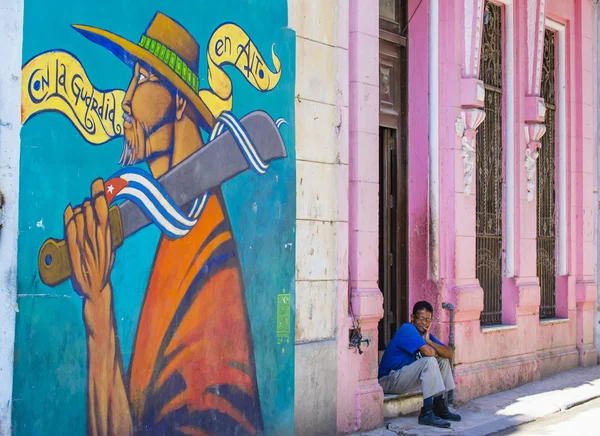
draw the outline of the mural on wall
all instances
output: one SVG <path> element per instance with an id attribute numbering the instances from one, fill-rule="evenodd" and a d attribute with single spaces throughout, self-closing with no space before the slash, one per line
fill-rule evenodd
<path id="1" fill-rule="evenodd" d="M 19 252 L 19 285 L 13 421 L 15 432 L 67 433 L 114 434 L 268 434 L 293 433 L 293 326 L 295 185 L 293 131 L 294 33 L 284 27 L 288 10 L 285 1 L 277 8 L 239 0 L 238 19 L 212 21 L 195 1 L 179 12 L 157 9 L 145 16 L 149 22 L 136 41 L 107 26 L 71 24 L 71 36 L 102 50 L 92 52 L 121 62 L 120 67 L 104 58 L 89 62 L 77 51 L 65 48 L 28 51 L 47 42 L 28 38 L 28 23 L 34 26 L 44 11 L 26 12 L 22 85 L 22 170 L 30 175 L 22 182 Z M 96 77 L 117 67 L 130 72 L 128 81 L 98 87 Z M 284 21 L 268 30 L 247 12 L 257 7 L 264 21 Z M 47 148 L 62 149 L 63 159 L 43 159 Z M 248 26 L 261 32 L 260 44 L 252 38 Z M 135 33 L 131 22 L 121 25 L 127 35 Z"/>

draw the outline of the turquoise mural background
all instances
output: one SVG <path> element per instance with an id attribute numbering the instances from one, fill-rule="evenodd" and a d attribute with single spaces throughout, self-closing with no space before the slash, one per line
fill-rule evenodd
<path id="1" fill-rule="evenodd" d="M 282 66 L 281 80 L 273 91 L 262 93 L 249 86 L 237 70 L 226 68 L 233 83 L 233 112 L 240 118 L 255 109 L 265 110 L 275 119 L 281 116 L 290 123 L 280 128 L 288 153 L 287 159 L 275 161 L 263 177 L 248 171 L 223 185 L 223 190 L 240 255 L 253 338 L 260 397 L 266 434 L 293 434 L 294 374 L 295 174 L 294 114 L 295 34 L 287 26 L 287 0 L 229 0 L 225 2 L 166 0 L 141 2 L 120 0 L 88 1 L 61 0 L 50 3 L 34 0 L 27 0 L 25 4 L 23 63 L 43 52 L 55 49 L 67 50 L 79 58 L 93 84 L 100 89 L 126 88 L 132 70 L 100 46 L 93 44 L 71 28 L 71 24 L 86 24 L 106 29 L 136 42 L 156 12 L 160 11 L 174 18 L 187 28 L 200 44 L 200 88 L 206 88 L 206 44 L 215 28 L 227 21 L 236 23 L 247 32 L 272 68 L 270 53 L 272 43 Z M 89 195 L 90 183 L 97 177 L 106 178 L 119 169 L 118 161 L 122 150 L 122 137 L 96 147 L 87 143 L 66 117 L 56 113 L 43 113 L 28 121 L 22 128 L 18 263 L 18 305 L 13 398 L 13 432 L 19 434 L 84 435 L 86 427 L 86 345 L 81 300 L 73 290 L 70 281 L 51 289 L 38 280 L 37 257 L 40 246 L 49 237 L 63 238 L 63 211 L 68 203 L 76 204 Z M 160 231 L 151 226 L 130 237 L 118 251 L 112 276 L 118 332 L 125 368 L 128 368 L 139 315 Z M 285 291 L 291 294 L 290 344 L 278 344 L 276 329 L 277 295 Z"/>

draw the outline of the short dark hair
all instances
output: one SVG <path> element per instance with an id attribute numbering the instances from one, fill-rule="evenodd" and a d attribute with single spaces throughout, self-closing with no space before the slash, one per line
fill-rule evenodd
<path id="1" fill-rule="evenodd" d="M 433 308 L 431 304 L 429 302 L 425 301 L 420 301 L 414 304 L 412 315 L 416 315 L 418 311 L 423 310 L 425 310 L 433 314 Z"/>

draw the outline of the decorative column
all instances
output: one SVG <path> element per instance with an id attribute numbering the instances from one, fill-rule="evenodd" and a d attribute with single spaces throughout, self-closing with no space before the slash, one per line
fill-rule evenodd
<path id="1" fill-rule="evenodd" d="M 594 92 L 596 85 L 592 77 L 586 76 L 585 71 L 594 71 L 593 51 L 586 41 L 592 41 L 596 38 L 593 19 L 596 13 L 597 6 L 592 2 L 575 2 L 575 22 L 580 23 L 573 36 L 574 48 L 571 53 L 566 47 L 565 34 L 571 31 L 570 27 L 559 32 L 559 50 L 560 74 L 566 74 L 567 54 L 572 61 L 575 73 L 570 77 L 569 82 L 576 102 L 581 102 L 575 110 L 575 131 L 582 135 L 569 142 L 569 154 L 573 156 L 571 149 L 575 147 L 575 162 L 570 165 L 570 171 L 564 170 L 571 183 L 575 185 L 575 192 L 569 204 L 571 212 L 571 224 L 575 229 L 576 236 L 568 251 L 571 257 L 571 276 L 574 269 L 576 277 L 576 291 L 577 335 L 576 342 L 579 353 L 579 364 L 584 367 L 597 365 L 597 351 L 594 346 L 594 316 L 597 306 L 597 286 L 594 273 L 595 267 L 594 256 L 595 252 L 594 211 L 597 207 L 597 198 L 593 191 L 594 181 L 594 159 L 596 155 L 596 140 L 597 118 L 594 113 Z M 566 75 L 563 75 L 560 86 L 566 82 Z"/>
<path id="2" fill-rule="evenodd" d="M 460 105 L 456 108 L 454 156 L 454 170 L 456 175 L 453 188 L 454 226 L 453 242 L 452 267 L 453 275 L 448 278 L 452 281 L 451 288 L 446 290 L 445 301 L 453 304 L 455 308 L 455 331 L 456 349 L 454 374 L 457 387 L 454 393 L 454 400 L 459 403 L 471 398 L 473 372 L 470 366 L 472 360 L 483 360 L 473 357 L 473 348 L 468 346 L 479 331 L 479 320 L 484 301 L 483 292 L 476 274 L 476 195 L 470 195 L 476 193 L 476 148 L 477 129 L 485 119 L 486 114 L 484 110 L 485 90 L 483 81 L 479 79 L 480 69 L 484 7 L 484 0 L 463 0 L 462 10 L 463 22 L 459 20 L 457 32 L 462 33 L 463 46 L 458 49 L 461 66 L 460 77 Z"/>
<path id="3" fill-rule="evenodd" d="M 476 161 L 475 157 L 477 128 L 485 118 L 484 106 L 485 90 L 483 82 L 478 78 L 479 74 L 484 5 L 484 0 L 464 0 L 464 13 L 465 17 L 464 34 L 464 54 L 461 84 L 461 118 L 456 120 L 456 135 L 461 138 L 464 180 L 464 188 L 463 192 L 465 196 L 470 195 L 473 176 L 473 171 Z"/>
<path id="4" fill-rule="evenodd" d="M 546 109 L 544 99 L 540 97 L 541 73 L 543 58 L 544 33 L 545 29 L 545 14 L 546 0 L 527 0 L 527 94 L 525 98 L 525 134 L 527 146 L 525 150 L 524 164 L 527 172 L 527 201 L 532 201 L 535 197 L 536 163 L 541 145 L 540 141 L 546 130 L 544 122 Z"/>
<path id="5" fill-rule="evenodd" d="M 367 159 L 366 156 L 377 156 L 379 148 L 379 105 L 380 95 L 378 67 L 379 63 L 379 6 L 375 0 L 349 0 L 338 4 L 338 38 L 346 34 L 347 53 L 340 52 L 337 76 L 338 80 L 338 96 L 342 96 L 345 89 L 348 100 L 347 117 L 340 117 L 336 128 L 340 149 L 347 146 L 348 166 L 345 175 L 348 184 L 346 189 L 341 185 L 337 198 L 347 200 L 347 258 L 342 255 L 338 259 L 339 274 L 347 274 L 349 289 L 345 290 L 341 287 L 338 296 L 337 331 L 338 338 L 337 429 L 339 433 L 347 433 L 370 430 L 383 424 L 383 391 L 378 382 L 378 322 L 383 316 L 383 297 L 378 285 L 378 244 L 379 238 L 378 217 L 379 167 L 376 160 Z M 356 335 L 357 341 L 366 340 L 370 342 L 352 342 L 348 339 L 352 335 Z M 337 105 L 343 106 L 343 98 Z M 340 179 L 345 174 L 340 172 Z"/>

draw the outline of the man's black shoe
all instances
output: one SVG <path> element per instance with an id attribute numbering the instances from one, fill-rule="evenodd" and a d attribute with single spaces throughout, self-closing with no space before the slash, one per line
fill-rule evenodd
<path id="1" fill-rule="evenodd" d="M 432 406 L 424 406 L 421 410 L 420 414 L 418 418 L 418 423 L 422 425 L 427 425 L 442 428 L 450 428 L 451 423 L 440 418 L 434 414 Z"/>
<path id="2" fill-rule="evenodd" d="M 461 421 L 461 416 L 457 414 L 450 411 L 443 397 L 434 398 L 433 402 L 434 404 L 433 408 L 433 412 L 436 416 L 445 420 L 452 421 Z"/>

